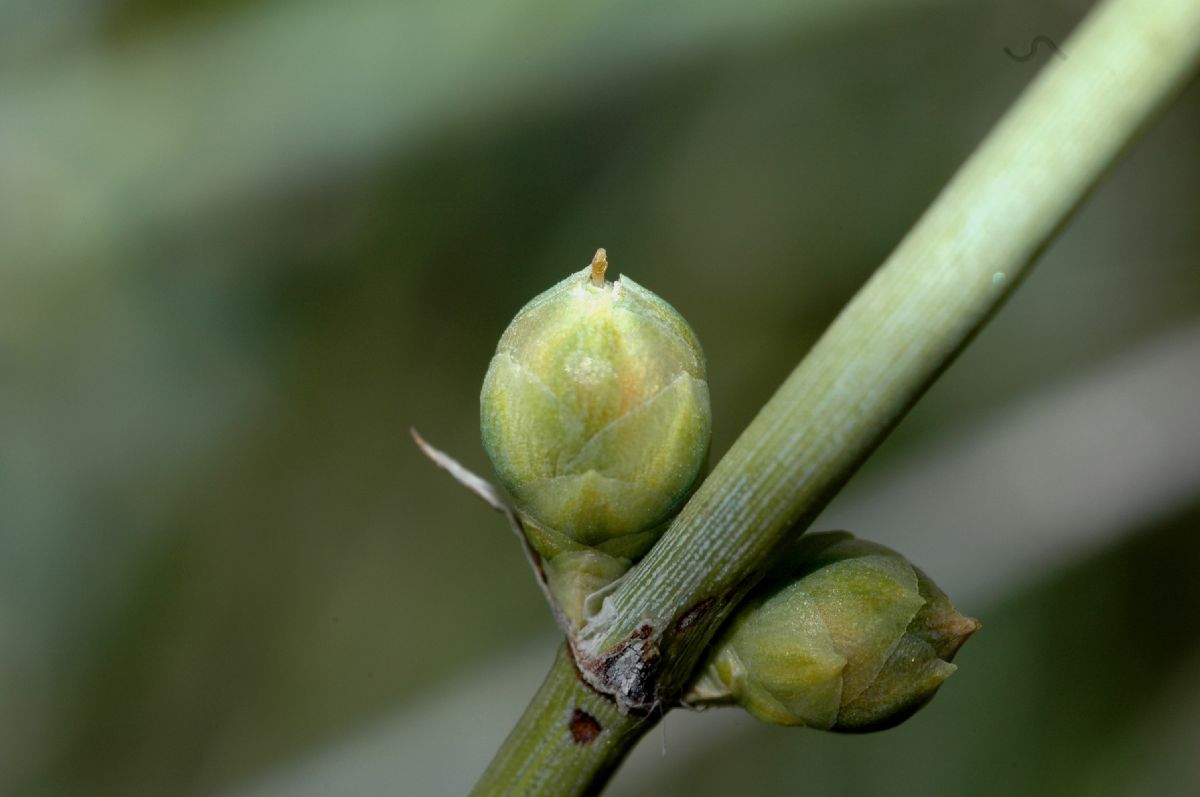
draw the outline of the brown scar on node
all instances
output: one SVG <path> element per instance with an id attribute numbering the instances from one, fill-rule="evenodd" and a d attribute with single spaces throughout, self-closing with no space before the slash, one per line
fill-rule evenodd
<path id="1" fill-rule="evenodd" d="M 577 744 L 589 744 L 597 739 L 603 730 L 597 719 L 583 710 L 575 708 L 569 723 L 569 727 L 573 741 Z"/>

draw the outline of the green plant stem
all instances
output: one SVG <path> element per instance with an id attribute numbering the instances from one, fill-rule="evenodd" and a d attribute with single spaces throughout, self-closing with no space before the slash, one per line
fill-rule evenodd
<path id="1" fill-rule="evenodd" d="M 851 302 L 724 457 L 653 550 L 606 599 L 575 644 L 579 665 L 589 683 L 631 709 L 669 708 L 686 685 L 708 640 L 783 544 L 807 526 L 1004 300 L 1041 252 L 1123 150 L 1193 72 L 1200 52 L 1200 4 L 1194 0 L 1110 0 L 1099 5 L 1062 48 L 1066 60 L 1054 59 L 986 139 L 900 245 Z M 601 759 L 589 750 L 562 744 L 559 728 L 582 686 L 549 688 L 554 672 L 484 777 L 484 784 L 532 783 L 537 776 L 523 774 L 542 766 L 582 776 L 583 780 L 539 780 L 541 795 L 597 792 L 622 752 L 606 748 Z M 611 739 L 611 746 L 630 746 L 651 721 L 628 720 Z M 538 735 L 560 755 L 551 760 L 538 752 Z"/>
<path id="2" fill-rule="evenodd" d="M 496 755 L 488 769 L 473 791 L 472 795 L 576 795 L 597 793 L 637 739 L 654 724 L 644 715 L 622 713 L 611 698 L 598 694 L 581 680 L 568 647 L 564 644 L 560 648 L 550 671 L 515 728 Z"/>

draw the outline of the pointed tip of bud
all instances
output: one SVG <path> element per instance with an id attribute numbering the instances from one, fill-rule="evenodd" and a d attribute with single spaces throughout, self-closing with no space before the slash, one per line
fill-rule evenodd
<path id="1" fill-rule="evenodd" d="M 931 618 L 927 631 L 929 639 L 941 658 L 950 662 L 960 649 L 983 625 L 977 619 L 952 611 Z"/>
<path id="2" fill-rule="evenodd" d="M 976 619 L 965 615 L 957 614 L 953 617 L 948 617 L 938 624 L 932 627 L 932 629 L 946 635 L 956 637 L 959 648 L 964 643 L 975 633 L 982 628 L 982 623 Z"/>
<path id="3" fill-rule="evenodd" d="M 605 248 L 598 248 L 591 262 L 591 279 L 593 284 L 597 287 L 602 287 L 605 283 L 605 276 L 608 265 L 607 254 Z"/>
<path id="4" fill-rule="evenodd" d="M 923 637 L 934 649 L 939 657 L 947 662 L 952 661 L 958 650 L 983 626 L 979 621 L 960 612 L 928 576 L 915 567 L 921 593 L 927 603 L 914 621 L 914 625 L 919 627 Z"/>

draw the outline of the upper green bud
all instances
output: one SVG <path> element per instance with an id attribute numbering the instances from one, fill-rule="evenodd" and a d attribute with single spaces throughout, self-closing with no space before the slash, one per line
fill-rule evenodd
<path id="1" fill-rule="evenodd" d="M 957 612 L 943 593 L 925 575 L 897 553 L 844 532 L 807 535 L 735 612 L 684 702 L 694 705 L 736 703 L 764 721 L 848 732 L 880 730 L 898 724 L 924 705 L 956 668 L 950 662 L 959 648 L 979 627 L 978 622 Z"/>
<path id="2" fill-rule="evenodd" d="M 623 276 L 615 282 L 605 281 L 606 257 L 599 249 L 592 266 L 565 279 L 528 303 L 504 332 L 488 370 L 481 394 L 482 438 L 499 477 L 525 521 L 532 544 L 547 558 L 588 545 L 618 557 L 637 558 L 649 548 L 697 483 L 706 460 L 710 436 L 710 413 L 704 358 L 693 332 L 670 304 Z"/>

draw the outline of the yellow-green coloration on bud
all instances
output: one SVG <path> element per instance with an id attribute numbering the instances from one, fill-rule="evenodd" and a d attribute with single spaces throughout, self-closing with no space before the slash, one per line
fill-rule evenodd
<path id="1" fill-rule="evenodd" d="M 605 281 L 606 253 L 599 249 L 592 266 L 565 279 L 525 305 L 503 334 L 488 370 L 481 394 L 481 427 L 485 449 L 524 522 L 531 545 L 549 561 L 565 552 L 592 549 L 620 560 L 638 558 L 647 551 L 699 481 L 706 460 L 710 437 L 710 412 L 704 358 L 693 332 L 670 304 L 623 276 L 615 282 Z M 595 570 L 597 562 L 589 560 L 583 570 Z"/>
<path id="2" fill-rule="evenodd" d="M 807 535 L 735 612 L 684 702 L 695 706 L 736 703 L 763 721 L 846 732 L 876 731 L 901 723 L 931 699 L 938 688 L 957 668 L 950 662 L 963 643 L 979 628 L 978 622 L 957 612 L 943 593 L 925 575 L 897 553 L 844 532 Z"/>

